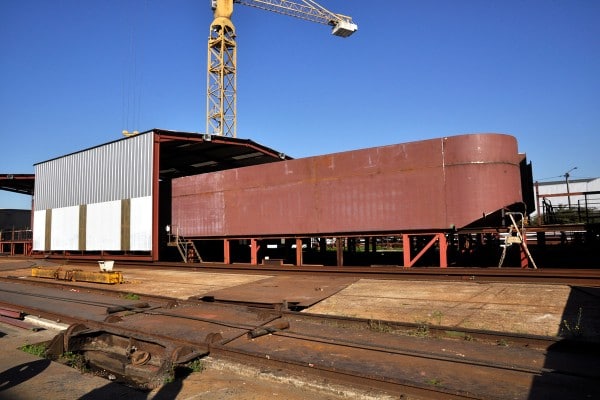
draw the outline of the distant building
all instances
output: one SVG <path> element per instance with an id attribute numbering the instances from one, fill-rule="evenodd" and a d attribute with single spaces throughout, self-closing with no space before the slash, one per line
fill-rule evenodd
<path id="1" fill-rule="evenodd" d="M 600 210 L 600 178 L 589 178 L 585 179 L 564 180 L 547 182 L 535 182 L 535 196 L 537 211 L 534 215 L 539 215 L 537 213 L 548 214 L 549 210 L 565 210 L 570 208 L 574 212 L 579 211 L 583 215 L 586 210 Z"/>

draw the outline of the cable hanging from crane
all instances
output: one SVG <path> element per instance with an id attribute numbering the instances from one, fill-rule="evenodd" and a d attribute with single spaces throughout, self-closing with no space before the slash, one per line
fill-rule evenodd
<path id="1" fill-rule="evenodd" d="M 140 126 L 141 115 L 142 89 L 143 89 L 142 74 L 143 70 L 137 67 L 141 64 L 138 46 L 137 24 L 134 17 L 130 17 L 129 20 L 133 21 L 130 26 L 129 35 L 129 45 L 124 64 L 125 71 L 123 75 L 123 127 L 122 134 L 127 137 L 136 135 L 140 132 L 135 128 Z M 142 16 L 143 21 L 147 10 L 148 2 L 145 0 Z M 133 16 L 135 10 L 131 12 Z"/>

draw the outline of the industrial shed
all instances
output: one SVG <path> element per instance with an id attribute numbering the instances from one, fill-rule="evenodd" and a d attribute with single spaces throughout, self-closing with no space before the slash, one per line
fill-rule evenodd
<path id="1" fill-rule="evenodd" d="M 290 159 L 283 154 L 249 140 L 156 129 L 36 164 L 33 213 L 33 251 L 38 254 L 66 256 L 128 258 L 159 260 L 161 250 L 166 249 L 166 234 L 164 227 L 171 223 L 171 180 L 180 177 Z"/>

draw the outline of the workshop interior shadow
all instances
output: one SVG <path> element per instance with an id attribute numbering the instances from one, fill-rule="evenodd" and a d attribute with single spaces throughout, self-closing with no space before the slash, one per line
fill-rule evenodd
<path id="1" fill-rule="evenodd" d="M 600 398 L 600 387 L 596 384 L 600 379 L 600 371 L 598 367 L 600 358 L 600 288 L 592 287 L 573 286 L 563 312 L 559 330 L 560 340 L 548 348 L 544 364 L 544 372 L 533 380 L 529 396 L 529 400 L 540 399 L 583 399 Z"/>

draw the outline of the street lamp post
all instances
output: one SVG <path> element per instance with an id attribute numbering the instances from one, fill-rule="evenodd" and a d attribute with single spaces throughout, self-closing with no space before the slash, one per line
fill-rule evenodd
<path id="1" fill-rule="evenodd" d="M 568 201 L 568 206 L 570 210 L 571 207 L 570 193 L 569 186 L 569 182 L 570 172 L 578 168 L 576 167 L 574 167 L 568 171 L 564 174 L 566 184 L 566 188 Z"/>

